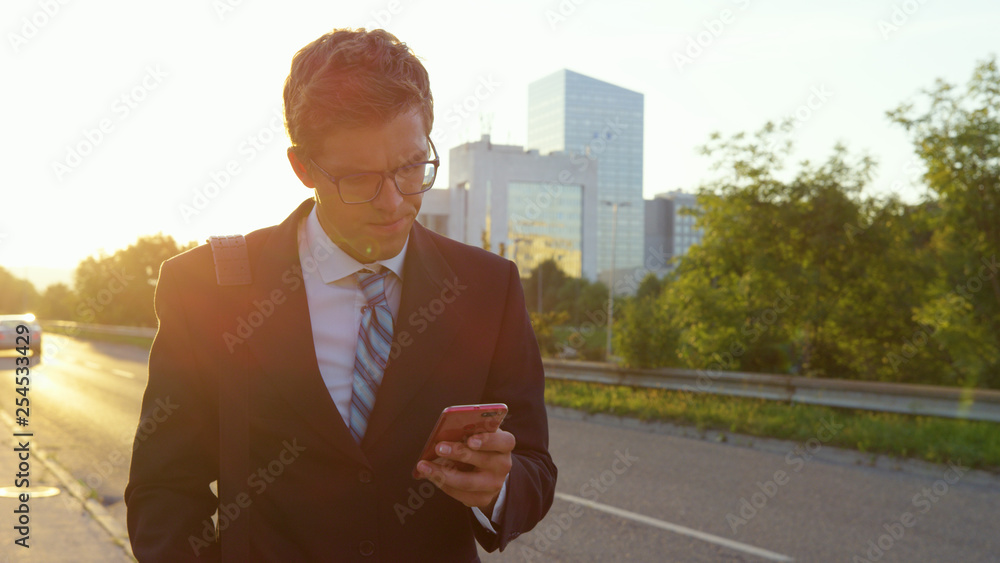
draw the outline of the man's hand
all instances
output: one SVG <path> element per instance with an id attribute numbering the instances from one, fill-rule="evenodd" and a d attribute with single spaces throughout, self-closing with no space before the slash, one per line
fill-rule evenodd
<path id="1" fill-rule="evenodd" d="M 511 454 L 516 442 L 513 434 L 502 430 L 496 432 L 476 434 L 468 438 L 465 444 L 458 442 L 439 442 L 435 447 L 435 452 L 442 458 L 433 462 L 424 461 L 418 462 L 417 470 L 422 477 L 430 480 L 445 493 L 469 507 L 476 507 L 483 511 L 487 518 L 491 517 L 494 505 L 512 465 Z M 474 466 L 470 469 L 465 471 L 457 468 L 455 462 L 459 462 Z"/>

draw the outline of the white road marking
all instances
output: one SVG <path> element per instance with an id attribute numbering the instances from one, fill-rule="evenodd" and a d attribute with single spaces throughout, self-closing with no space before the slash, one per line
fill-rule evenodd
<path id="1" fill-rule="evenodd" d="M 131 379 L 136 378 L 134 374 L 128 371 L 117 369 L 111 369 L 111 373 L 122 377 Z"/>
<path id="2" fill-rule="evenodd" d="M 554 496 L 566 501 L 576 503 L 597 510 L 603 511 L 617 516 L 690 537 L 774 561 L 785 562 L 795 561 L 790 557 L 753 546 L 718 536 L 660 520 L 600 503 L 567 494 L 556 492 Z"/>

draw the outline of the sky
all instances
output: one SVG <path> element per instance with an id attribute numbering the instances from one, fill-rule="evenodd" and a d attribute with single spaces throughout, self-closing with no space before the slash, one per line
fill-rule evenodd
<path id="1" fill-rule="evenodd" d="M 870 154 L 880 163 L 868 193 L 917 201 L 924 193 L 910 139 L 885 113 L 941 80 L 964 85 L 979 62 L 1000 51 L 1000 4 L 992 0 L 845 0 L 838 2 L 778 0 L 718 0 L 695 2 L 668 0 L 483 0 L 476 2 L 418 0 L 330 1 L 194 0 L 154 3 L 128 1 L 6 0 L 0 7 L 0 65 L 3 132 L 0 141 L 0 266 L 43 287 L 56 277 L 68 282 L 71 270 L 86 256 L 115 252 L 143 236 L 163 232 L 183 243 L 218 234 L 244 233 L 282 221 L 310 192 L 297 181 L 284 156 L 288 143 L 281 118 L 281 93 L 293 53 L 325 32 L 342 27 L 384 27 L 409 45 L 423 61 L 430 75 L 436 115 L 432 137 L 444 161 L 438 187 L 447 186 L 447 149 L 490 132 L 495 143 L 526 144 L 528 84 L 564 67 L 644 94 L 644 196 L 678 189 L 693 192 L 712 175 L 709 160 L 696 152 L 713 131 L 728 136 L 792 116 L 796 159 L 825 160 L 840 141 L 855 155 Z"/>

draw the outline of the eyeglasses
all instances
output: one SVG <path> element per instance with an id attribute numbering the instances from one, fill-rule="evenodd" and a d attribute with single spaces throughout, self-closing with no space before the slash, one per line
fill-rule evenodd
<path id="1" fill-rule="evenodd" d="M 373 171 L 357 173 L 336 177 L 326 172 L 309 157 L 310 162 L 334 184 L 342 201 L 346 204 L 363 204 L 374 200 L 378 197 L 385 179 L 391 179 L 395 184 L 397 191 L 403 195 L 416 195 L 427 191 L 433 186 L 440 160 L 433 142 L 428 138 L 429 146 L 434 159 L 411 163 L 389 171 Z"/>

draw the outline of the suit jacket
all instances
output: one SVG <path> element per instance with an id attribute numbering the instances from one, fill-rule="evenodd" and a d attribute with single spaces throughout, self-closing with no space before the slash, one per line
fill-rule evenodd
<path id="1" fill-rule="evenodd" d="M 553 501 L 556 470 L 549 454 L 542 367 L 515 264 L 490 253 L 442 237 L 414 223 L 405 262 L 400 310 L 394 328 L 393 348 L 362 444 L 355 443 L 328 393 L 317 365 L 297 245 L 297 227 L 313 207 L 308 199 L 281 224 L 246 235 L 254 283 L 247 286 L 218 286 L 210 248 L 203 245 L 163 263 L 154 300 L 160 325 L 150 353 L 149 373 L 125 496 L 129 534 L 138 561 L 416 561 L 477 561 L 475 538 L 490 552 L 533 527 L 545 514 Z M 504 402 L 510 409 L 502 428 L 516 436 L 504 514 L 495 535 L 482 528 L 469 508 L 410 473 L 440 411 L 449 405 Z M 209 517 L 219 508 L 218 537 Z M 218 499 L 209 485 L 218 480 Z"/>

